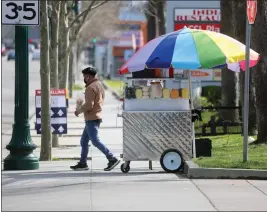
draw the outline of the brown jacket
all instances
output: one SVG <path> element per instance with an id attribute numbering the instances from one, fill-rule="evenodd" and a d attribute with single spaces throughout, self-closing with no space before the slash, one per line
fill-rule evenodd
<path id="1" fill-rule="evenodd" d="M 84 117 L 85 121 L 90 120 L 95 120 L 102 119 L 102 109 L 104 101 L 105 96 L 105 92 L 104 89 L 101 84 L 96 78 L 94 81 L 87 85 L 86 84 L 85 95 L 85 103 L 79 108 L 77 110 L 78 113 L 84 113 Z"/>

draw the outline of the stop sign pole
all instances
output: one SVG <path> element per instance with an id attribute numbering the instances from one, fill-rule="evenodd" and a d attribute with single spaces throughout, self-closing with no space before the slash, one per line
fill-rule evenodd
<path id="1" fill-rule="evenodd" d="M 251 30 L 251 25 L 254 24 L 256 16 L 257 10 L 257 0 L 247 0 L 247 9 L 246 30 L 246 68 L 245 72 L 244 93 L 244 101 L 243 122 L 243 133 L 244 137 L 243 144 L 243 162 L 246 162 L 248 159 L 248 127 L 249 107 L 249 88 L 250 70 L 249 66 L 250 54 L 250 50 Z"/>

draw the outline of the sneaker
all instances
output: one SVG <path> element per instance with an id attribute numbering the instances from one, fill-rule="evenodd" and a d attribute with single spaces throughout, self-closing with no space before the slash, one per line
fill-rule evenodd
<path id="1" fill-rule="evenodd" d="M 87 163 L 83 164 L 79 162 L 78 161 L 77 165 L 73 166 L 70 166 L 71 169 L 76 170 L 88 170 L 89 169 Z"/>
<path id="2" fill-rule="evenodd" d="M 115 158 L 111 160 L 109 160 L 108 166 L 103 170 L 105 171 L 109 171 L 115 168 L 120 162 L 121 161 L 116 158 Z"/>

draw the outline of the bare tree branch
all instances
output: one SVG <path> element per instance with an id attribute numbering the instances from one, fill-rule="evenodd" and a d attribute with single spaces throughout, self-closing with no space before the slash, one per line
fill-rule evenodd
<path id="1" fill-rule="evenodd" d="M 73 5 L 75 4 L 75 0 L 73 0 L 71 5 L 68 9 L 67 7 L 67 12 L 65 16 L 66 17 L 69 15 L 72 10 Z"/>
<path id="2" fill-rule="evenodd" d="M 95 37 L 102 38 L 106 39 L 116 32 L 118 28 L 117 22 L 119 21 L 118 15 L 121 7 L 123 7 L 123 3 L 118 1 L 114 2 L 109 1 L 104 5 L 101 8 L 101 10 L 94 10 L 94 12 L 90 13 L 87 20 L 82 27 L 77 37 L 77 40 L 82 43 L 91 39 Z"/>
<path id="3" fill-rule="evenodd" d="M 157 19 L 158 19 L 156 12 L 156 8 L 155 4 L 158 2 L 151 0 L 150 0 L 146 2 L 145 7 L 142 3 L 140 6 L 140 7 L 143 12 L 149 16 L 153 17 Z M 154 9 L 154 13 L 151 13 L 153 12 L 149 10 L 148 8 L 152 9 L 153 11 Z"/>
<path id="4" fill-rule="evenodd" d="M 87 17 L 90 11 L 95 9 L 101 6 L 107 2 L 109 1 L 107 0 L 103 1 L 94 6 L 93 6 L 96 1 L 97 0 L 93 0 L 87 9 L 85 10 L 76 17 L 70 25 L 69 28 L 71 28 L 75 23 L 76 22 L 83 16 L 84 16 L 82 21 L 81 22 L 82 25 L 84 21 Z"/>
<path id="5" fill-rule="evenodd" d="M 92 19 L 100 13 L 99 9 L 98 11 L 97 11 L 91 16 L 89 20 L 85 22 L 79 30 L 79 32 L 77 32 L 76 38 L 78 38 L 78 37 L 80 33 L 80 32 L 84 30 L 84 28 L 87 28 L 85 27 L 92 23 L 92 21 L 95 21 Z"/>
<path id="6" fill-rule="evenodd" d="M 103 1 L 94 6 L 93 5 L 95 1 L 92 1 L 92 2 L 86 11 L 87 11 L 84 15 L 81 22 L 80 22 L 78 27 L 75 29 L 74 33 L 74 37 L 71 39 L 67 52 L 70 52 L 71 49 L 73 44 L 77 39 L 78 36 L 81 31 L 83 25 L 84 25 L 86 18 L 87 18 L 90 11 L 99 7 L 107 2 L 108 2 L 108 0 L 104 0 L 106 1 Z M 91 18 L 100 12 L 98 11 L 100 10 L 96 11 L 96 12 Z M 74 23 L 77 18 L 76 19 L 71 23 Z"/>
<path id="7" fill-rule="evenodd" d="M 55 10 L 54 11 L 58 16 L 59 14 L 60 6 L 61 2 L 59 1 L 53 1 L 53 6 Z"/>
<path id="8" fill-rule="evenodd" d="M 107 2 L 108 2 L 108 0 L 104 0 L 106 1 L 103 1 L 96 5 L 91 8 L 94 9 L 95 9 L 99 7 Z"/>
<path id="9" fill-rule="evenodd" d="M 85 10 L 78 15 L 72 22 L 69 26 L 69 29 L 74 25 L 76 21 L 78 21 L 82 16 L 84 20 L 84 15 L 85 17 L 86 15 L 85 19 L 87 17 L 88 13 L 92 10 L 92 7 L 96 0 L 93 0 L 86 10 Z"/>

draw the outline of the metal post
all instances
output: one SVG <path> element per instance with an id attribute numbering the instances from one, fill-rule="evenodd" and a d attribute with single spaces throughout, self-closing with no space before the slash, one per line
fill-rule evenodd
<path id="1" fill-rule="evenodd" d="M 243 133 L 244 137 L 243 144 L 243 162 L 246 162 L 248 159 L 248 126 L 249 108 L 249 89 L 250 71 L 249 67 L 250 49 L 250 44 L 251 30 L 251 26 L 248 21 L 248 19 L 247 17 L 246 24 L 246 68 L 245 73 L 244 92 L 244 103 L 243 122 Z"/>
<path id="2" fill-rule="evenodd" d="M 39 168 L 39 161 L 37 157 L 33 154 L 33 150 L 37 147 L 32 142 L 30 133 L 29 114 L 29 66 L 28 43 L 28 26 L 15 26 L 15 92 L 15 108 L 14 115 L 15 113 L 13 128 L 12 137 L 10 143 L 5 147 L 11 152 L 4 160 L 4 170 L 33 170 Z"/>
<path id="3" fill-rule="evenodd" d="M 189 90 L 190 106 L 190 107 L 191 112 L 194 108 L 193 105 L 192 92 L 192 88 L 191 73 L 189 69 L 188 71 L 188 82 L 189 86 L 188 84 Z M 196 158 L 196 151 L 195 136 L 194 122 L 192 122 L 192 142 L 193 146 L 192 144 L 193 152 L 193 158 Z"/>

